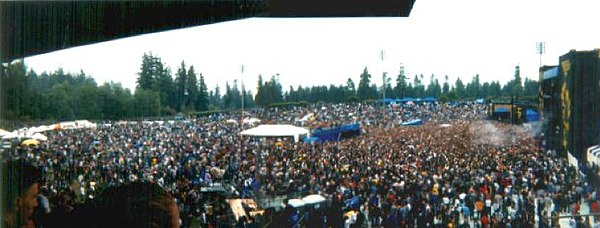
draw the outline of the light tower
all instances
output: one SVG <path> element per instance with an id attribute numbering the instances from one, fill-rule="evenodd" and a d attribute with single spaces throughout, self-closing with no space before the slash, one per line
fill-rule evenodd
<path id="1" fill-rule="evenodd" d="M 244 114 L 244 108 L 245 92 L 243 76 L 244 72 L 244 65 L 242 64 L 240 69 L 241 71 L 241 80 L 240 78 L 241 84 L 241 119 L 241 125 L 239 126 L 243 126 Z"/>
<path id="2" fill-rule="evenodd" d="M 383 87 L 382 85 L 383 99 L 382 101 L 383 105 L 384 110 L 385 108 L 385 100 L 386 96 L 385 92 L 386 88 L 386 73 L 384 69 L 384 63 L 383 65 L 385 58 L 385 50 L 381 50 L 380 53 L 380 57 L 382 64 L 382 73 Z"/>
<path id="3" fill-rule="evenodd" d="M 539 66 L 541 69 L 542 65 L 542 56 L 545 52 L 545 42 L 537 42 L 536 45 L 536 53 L 539 54 Z"/>

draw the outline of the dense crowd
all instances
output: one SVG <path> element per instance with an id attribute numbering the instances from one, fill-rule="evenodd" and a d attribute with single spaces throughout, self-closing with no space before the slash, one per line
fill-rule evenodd
<path id="1" fill-rule="evenodd" d="M 543 150 L 540 142 L 522 127 L 486 121 L 486 106 L 472 103 L 450 104 L 419 104 L 408 106 L 386 106 L 355 103 L 351 104 L 323 104 L 300 107 L 248 110 L 245 116 L 261 119 L 263 123 L 296 124 L 312 128 L 335 126 L 359 121 L 363 129 L 360 136 L 335 142 L 313 143 L 294 142 L 290 139 L 275 139 L 261 140 L 240 136 L 241 130 L 249 128 L 251 124 L 240 124 L 240 113 L 223 113 L 181 121 L 147 122 L 109 122 L 101 124 L 95 129 L 66 130 L 47 132 L 48 140 L 36 147 L 15 147 L 2 153 L 3 158 L 24 159 L 41 168 L 40 208 L 33 216 L 37 224 L 61 226 L 61 218 L 100 201 L 106 201 L 106 192 L 131 183 L 150 182 L 159 186 L 173 198 L 179 212 L 180 223 L 184 228 L 195 224 L 205 226 L 228 226 L 233 219 L 224 200 L 228 197 L 257 198 L 274 198 L 280 196 L 319 194 L 328 198 L 327 212 L 304 218 L 310 227 L 356 227 L 365 226 L 404 227 L 408 226 L 429 227 L 533 227 L 535 215 L 548 227 L 558 222 L 547 217 L 554 212 L 577 211 L 582 199 L 597 205 L 596 192 L 597 188 L 580 179 L 576 170 L 567 165 L 567 161 Z M 274 226 L 291 226 L 301 221 L 289 218 L 294 212 L 288 207 L 280 211 L 269 210 L 254 222 Z M 401 122 L 419 118 L 426 121 L 423 126 L 403 127 Z M 227 194 L 217 194 L 201 190 L 215 185 L 224 186 Z M 310 121 L 297 121 L 309 113 L 315 113 Z M 248 226 L 254 221 L 244 220 L 239 225 Z M 278 147 L 272 144 L 276 141 L 281 141 Z M 355 211 L 351 216 L 343 212 Z"/>

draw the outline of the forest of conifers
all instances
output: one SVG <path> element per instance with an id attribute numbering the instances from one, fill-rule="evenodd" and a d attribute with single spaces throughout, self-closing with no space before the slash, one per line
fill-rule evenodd
<path id="1" fill-rule="evenodd" d="M 17 61 L 7 66 L 2 66 L 0 78 L 0 118 L 5 121 L 37 121 L 41 120 L 56 121 L 80 119 L 103 120 L 112 120 L 173 115 L 179 113 L 194 113 L 206 111 L 232 110 L 241 108 L 243 94 L 245 106 L 249 108 L 256 106 L 265 107 L 285 103 L 344 102 L 367 101 L 382 98 L 384 86 L 376 86 L 366 66 L 361 74 L 357 85 L 351 78 L 336 85 L 315 85 L 311 87 L 291 86 L 284 91 L 277 75 L 264 78 L 260 76 L 256 85 L 247 85 L 243 88 L 235 81 L 225 83 L 224 87 L 207 88 L 203 74 L 197 69 L 182 62 L 174 72 L 157 56 L 150 54 L 144 54 L 137 77 L 135 93 L 116 82 L 111 82 L 98 85 L 92 77 L 84 72 L 75 73 L 65 72 L 60 68 L 52 72 L 39 73 L 29 69 L 22 62 Z M 395 77 L 386 77 L 385 90 L 386 98 L 397 98 L 408 97 L 419 98 L 431 96 L 437 98 L 441 101 L 504 98 L 515 96 L 523 98 L 533 98 L 537 96 L 538 82 L 526 78 L 523 82 L 517 65 L 512 79 L 502 86 L 498 81 L 480 82 L 479 75 L 475 75 L 468 81 L 463 82 L 460 77 L 454 82 L 449 82 L 446 75 L 441 83 L 436 76 L 425 77 L 421 75 L 407 76 L 400 72 Z"/>

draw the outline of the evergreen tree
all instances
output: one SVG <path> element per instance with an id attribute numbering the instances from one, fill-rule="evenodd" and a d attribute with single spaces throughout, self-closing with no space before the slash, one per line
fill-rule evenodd
<path id="1" fill-rule="evenodd" d="M 442 92 L 442 91 L 441 87 L 437 78 L 436 78 L 434 82 L 432 92 L 432 96 L 438 98 L 441 96 Z"/>
<path id="2" fill-rule="evenodd" d="M 256 104 L 261 106 L 265 106 L 265 97 L 264 99 L 265 94 L 264 93 L 262 75 L 259 74 L 258 79 L 257 92 L 255 96 L 255 100 Z"/>
<path id="3" fill-rule="evenodd" d="M 348 91 L 350 96 L 352 96 L 356 95 L 356 89 L 355 84 L 351 78 L 348 78 L 347 82 L 346 83 L 346 88 Z"/>
<path id="4" fill-rule="evenodd" d="M 448 75 L 445 75 L 445 79 L 442 89 L 442 93 L 446 95 L 447 94 L 450 92 L 450 87 L 448 81 Z"/>
<path id="5" fill-rule="evenodd" d="M 234 78 L 233 83 L 231 90 L 231 103 L 229 108 L 234 110 L 242 108 L 241 107 L 241 102 L 242 96 L 241 92 L 238 88 L 238 82 L 236 78 L 235 80 Z"/>
<path id="6" fill-rule="evenodd" d="M 465 92 L 465 86 L 460 78 L 461 77 L 458 77 L 455 83 L 454 90 L 455 90 L 456 98 L 459 99 L 464 99 L 466 95 Z"/>
<path id="7" fill-rule="evenodd" d="M 539 84 L 537 81 L 528 79 L 529 78 L 525 78 L 524 87 L 524 96 L 537 96 L 539 88 Z"/>
<path id="8" fill-rule="evenodd" d="M 137 83 L 137 87 L 143 89 L 152 89 L 153 84 L 154 84 L 155 77 L 159 74 L 159 70 L 156 62 L 157 58 L 149 54 L 144 53 L 143 57 L 142 58 L 142 64 L 140 68 L 140 72 L 138 74 Z"/>
<path id="9" fill-rule="evenodd" d="M 196 111 L 198 107 L 198 99 L 200 95 L 199 86 L 200 85 L 205 82 L 198 82 L 198 80 L 193 66 L 190 66 L 187 72 L 187 93 L 185 106 L 187 110 Z M 205 90 L 207 89 L 205 84 Z"/>
<path id="10" fill-rule="evenodd" d="M 481 87 L 481 93 L 479 97 L 477 98 L 486 98 L 490 96 L 491 92 L 491 87 L 489 82 L 484 82 Z"/>
<path id="11" fill-rule="evenodd" d="M 184 111 L 184 107 L 186 103 L 187 97 L 189 94 L 187 88 L 188 90 L 187 72 L 186 67 L 184 61 L 182 61 L 180 66 L 178 70 L 177 70 L 175 82 L 177 88 L 176 95 L 176 110 L 180 112 Z"/>
<path id="12" fill-rule="evenodd" d="M 479 76 L 477 73 L 472 79 L 470 83 L 467 86 L 466 91 L 467 95 L 466 96 L 470 98 L 479 98 L 481 95 L 481 85 L 479 80 Z"/>
<path id="13" fill-rule="evenodd" d="M 416 97 L 420 97 L 418 98 L 424 97 L 425 93 L 425 87 L 422 83 L 423 77 L 422 73 L 420 76 L 416 75 L 415 75 L 414 79 L 413 90 L 413 95 Z"/>
<path id="14" fill-rule="evenodd" d="M 390 78 L 385 75 L 384 74 L 385 84 L 385 98 L 394 97 L 393 90 L 391 84 L 391 78 Z M 386 74 L 387 74 L 387 72 L 383 73 Z"/>
<path id="15" fill-rule="evenodd" d="M 155 117 L 161 115 L 160 93 L 155 91 L 140 89 L 136 89 L 134 97 L 135 116 L 140 117 Z"/>
<path id="16" fill-rule="evenodd" d="M 512 84 L 512 95 L 518 96 L 522 96 L 523 92 L 523 87 L 522 80 L 520 74 L 520 68 L 521 67 L 517 66 L 515 68 L 515 73 L 514 78 Z"/>
<path id="17" fill-rule="evenodd" d="M 270 90 L 269 88 L 271 100 L 270 104 L 271 103 L 276 103 L 283 102 L 283 92 L 282 87 L 279 81 L 279 74 L 275 74 L 277 75 L 272 76 L 269 83 L 270 85 Z"/>
<path id="18" fill-rule="evenodd" d="M 490 83 L 490 88 L 491 94 L 490 92 L 489 96 L 494 97 L 498 97 L 502 95 L 502 88 L 499 82 L 500 81 L 492 81 L 494 82 Z"/>
<path id="19" fill-rule="evenodd" d="M 358 88 L 357 93 L 359 99 L 364 100 L 371 99 L 375 98 L 370 94 L 372 94 L 370 86 L 371 82 L 371 76 L 368 72 L 366 67 L 365 67 L 362 74 L 360 75 L 360 79 Z"/>
<path id="20" fill-rule="evenodd" d="M 230 106 L 232 102 L 232 93 L 231 88 L 228 82 L 226 82 L 225 89 L 225 94 L 223 96 L 223 105 L 224 109 L 229 109 Z"/>
<path id="21" fill-rule="evenodd" d="M 405 97 L 406 93 L 407 81 L 408 78 L 404 75 L 404 68 L 402 67 L 396 79 L 396 85 L 394 89 L 397 97 L 401 98 Z"/>
<path id="22" fill-rule="evenodd" d="M 202 73 L 200 73 L 200 79 L 198 83 L 199 88 L 198 91 L 197 102 L 196 106 L 198 111 L 207 111 L 209 106 L 208 89 L 205 83 L 204 77 Z M 219 94 L 218 86 L 217 85 L 216 92 L 217 96 L 221 96 Z"/>
<path id="23" fill-rule="evenodd" d="M 209 96 L 210 98 L 210 103 L 211 109 L 217 109 L 215 110 L 223 109 L 223 103 L 219 85 L 217 84 L 214 90 L 214 91 L 215 92 L 211 91 Z"/>

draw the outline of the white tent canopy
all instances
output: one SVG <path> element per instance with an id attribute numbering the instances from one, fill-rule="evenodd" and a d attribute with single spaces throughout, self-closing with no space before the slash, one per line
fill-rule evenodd
<path id="1" fill-rule="evenodd" d="M 291 125 L 260 125 L 258 126 L 241 132 L 241 134 L 246 136 L 265 137 L 293 137 L 297 143 L 302 135 L 309 136 L 310 132 L 309 130 L 304 128 L 298 127 Z"/>
<path id="2" fill-rule="evenodd" d="M 10 132 L 2 136 L 2 139 L 12 139 L 17 138 L 20 136 L 15 132 Z"/>
<path id="3" fill-rule="evenodd" d="M 36 133 L 31 136 L 34 139 L 42 141 L 46 141 L 48 140 L 47 136 L 44 135 L 40 133 Z"/>
<path id="4" fill-rule="evenodd" d="M 288 204 L 295 208 L 297 208 L 305 206 L 305 202 L 300 199 L 290 199 L 289 201 L 288 199 Z"/>
<path id="5" fill-rule="evenodd" d="M 314 117 L 314 113 L 310 113 L 306 115 L 300 119 L 298 119 L 295 121 L 302 122 L 308 122 L 306 121 L 310 120 L 310 118 Z"/>
<path id="6" fill-rule="evenodd" d="M 260 119 L 254 118 L 245 118 L 244 120 L 243 118 L 243 123 L 253 124 L 258 123 L 262 122 L 261 121 Z"/>
<path id="7" fill-rule="evenodd" d="M 5 135 L 12 133 L 11 132 L 1 129 L 0 130 L 0 137 L 4 136 Z"/>
<path id="8" fill-rule="evenodd" d="M 303 198 L 302 197 L 302 201 L 306 203 L 307 204 L 315 204 L 324 202 L 326 200 L 323 196 L 316 194 L 312 194 L 314 195 L 309 195 Z"/>

